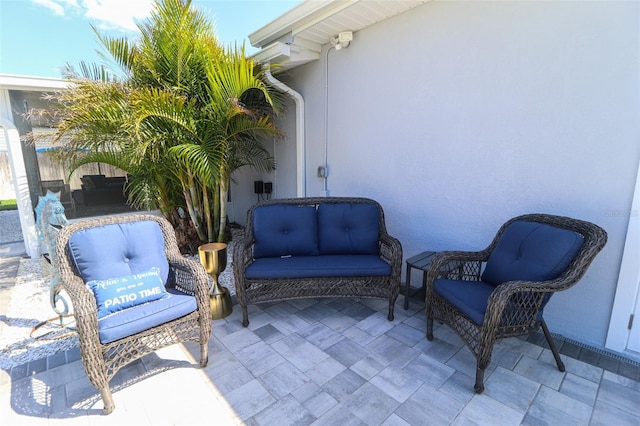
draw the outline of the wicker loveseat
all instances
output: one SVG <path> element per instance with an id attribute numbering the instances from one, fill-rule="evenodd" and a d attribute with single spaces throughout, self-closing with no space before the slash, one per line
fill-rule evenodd
<path id="1" fill-rule="evenodd" d="M 208 342 L 211 332 L 209 300 L 209 277 L 200 263 L 185 258 L 179 252 L 173 227 L 163 218 L 151 215 L 126 215 L 77 222 L 61 228 L 56 243 L 61 281 L 72 302 L 78 332 L 82 362 L 90 383 L 99 389 L 104 403 L 104 413 L 109 415 L 115 408 L 109 384 L 110 380 L 120 368 L 145 355 L 172 344 L 188 341 L 198 342 L 200 346 L 200 366 L 206 367 L 208 359 Z"/>
<path id="2" fill-rule="evenodd" d="M 253 304 L 299 298 L 338 297 L 381 298 L 389 301 L 388 319 L 392 322 L 394 315 L 394 304 L 399 292 L 402 256 L 401 242 L 387 234 L 382 206 L 376 201 L 364 198 L 323 197 L 319 198 L 299 198 L 264 201 L 257 204 L 248 211 L 244 238 L 234 251 L 234 271 L 237 300 L 242 309 L 244 326 L 249 325 L 247 306 Z"/>

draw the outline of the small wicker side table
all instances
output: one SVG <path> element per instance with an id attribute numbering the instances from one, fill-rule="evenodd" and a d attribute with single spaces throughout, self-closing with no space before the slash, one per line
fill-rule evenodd
<path id="1" fill-rule="evenodd" d="M 431 251 L 424 251 L 406 260 L 406 281 L 405 290 L 404 309 L 407 310 L 409 306 L 409 297 L 420 292 L 424 293 L 426 286 L 426 277 L 429 266 L 433 258 L 437 252 Z M 412 291 L 410 286 L 411 280 L 411 267 L 422 271 L 423 275 L 422 286 Z"/>

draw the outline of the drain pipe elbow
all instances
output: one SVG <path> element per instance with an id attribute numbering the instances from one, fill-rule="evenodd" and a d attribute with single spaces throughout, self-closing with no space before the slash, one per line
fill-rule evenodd
<path id="1" fill-rule="evenodd" d="M 305 121 L 304 112 L 304 99 L 301 94 L 274 77 L 268 67 L 265 72 L 266 80 L 275 88 L 288 95 L 294 100 L 296 108 L 296 138 L 297 160 L 297 197 L 306 197 L 306 151 L 305 130 L 304 125 Z"/>

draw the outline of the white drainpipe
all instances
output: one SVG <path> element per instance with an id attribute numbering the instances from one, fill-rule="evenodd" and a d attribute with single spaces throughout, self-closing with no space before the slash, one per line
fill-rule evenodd
<path id="1" fill-rule="evenodd" d="M 304 125 L 305 121 L 304 116 L 304 100 L 301 94 L 274 77 L 267 67 L 265 75 L 268 82 L 276 88 L 292 97 L 296 106 L 296 137 L 297 159 L 297 197 L 306 197 L 306 151 L 305 130 Z"/>

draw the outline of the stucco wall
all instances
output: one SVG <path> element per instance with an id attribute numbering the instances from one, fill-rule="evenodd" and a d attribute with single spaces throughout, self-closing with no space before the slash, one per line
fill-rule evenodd
<path id="1" fill-rule="evenodd" d="M 401 240 L 406 258 L 426 249 L 484 249 L 504 221 L 518 214 L 540 212 L 572 216 L 597 223 L 609 232 L 609 243 L 577 287 L 553 296 L 545 315 L 552 331 L 588 344 L 604 346 L 614 296 L 640 153 L 639 51 L 640 13 L 637 2 L 440 2 L 435 1 L 356 33 L 350 47 L 329 53 L 328 186 L 330 195 L 368 196 L 379 200 L 385 209 L 389 231 Z M 295 69 L 288 74 L 289 84 L 304 95 L 307 107 L 307 195 L 321 195 L 323 180 L 316 177 L 316 168 L 324 162 L 325 53 L 320 60 Z M 278 179 L 295 182 L 295 169 L 286 165 L 278 170 Z M 293 120 L 284 128 L 293 144 Z"/>
<path id="2" fill-rule="evenodd" d="M 246 222 L 246 211 L 260 199 L 254 192 L 254 181 L 259 180 L 273 183 L 273 191 L 270 197 L 275 198 L 296 197 L 296 151 L 295 128 L 295 106 L 291 100 L 285 98 L 282 114 L 276 119 L 277 125 L 283 135 L 263 141 L 263 146 L 269 151 L 276 161 L 276 170 L 268 173 L 245 166 L 233 173 L 231 185 L 231 202 L 228 206 L 228 213 L 229 221 L 237 223 L 244 226 Z M 266 193 L 261 199 L 266 199 Z"/>

